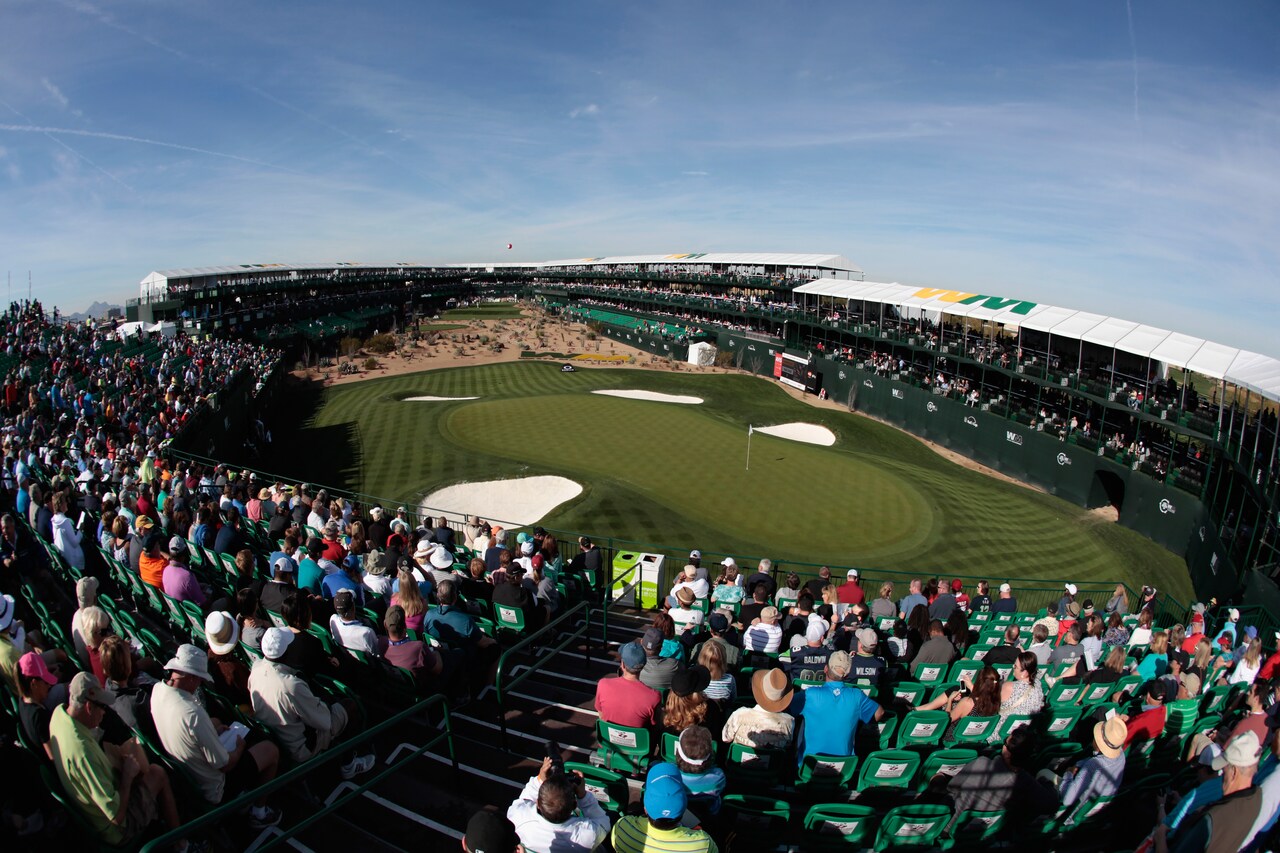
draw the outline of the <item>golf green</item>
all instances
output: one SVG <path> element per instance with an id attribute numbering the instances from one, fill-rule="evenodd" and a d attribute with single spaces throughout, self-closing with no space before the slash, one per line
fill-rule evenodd
<path id="1" fill-rule="evenodd" d="M 285 442 L 279 473 L 347 488 L 391 502 L 418 503 L 423 495 L 453 483 L 549 474 L 565 476 L 582 484 L 584 494 L 552 511 L 541 523 L 550 528 L 645 545 L 813 563 L 1009 578 L 1068 578 L 1082 584 L 1111 580 L 1154 584 L 1180 598 L 1190 595 L 1190 584 L 1182 559 L 1135 533 L 1056 498 L 952 464 L 904 432 L 847 412 L 814 407 L 793 399 L 769 380 L 741 375 L 701 375 L 618 369 L 585 369 L 563 374 L 556 364 L 518 362 L 425 372 L 328 388 L 313 417 Z M 835 446 L 823 447 L 757 433 L 752 437 L 750 467 L 747 471 L 747 427 L 791 422 L 821 424 L 837 434 Z M 600 389 L 630 389 L 701 397 L 699 406 L 592 395 Z M 467 401 L 409 402 L 403 398 L 423 395 L 481 398 Z"/>

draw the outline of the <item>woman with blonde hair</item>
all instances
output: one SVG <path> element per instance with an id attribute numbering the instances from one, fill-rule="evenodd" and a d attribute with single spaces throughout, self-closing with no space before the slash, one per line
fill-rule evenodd
<path id="1" fill-rule="evenodd" d="M 1167 653 L 1169 646 L 1167 632 L 1159 631 L 1152 636 L 1148 651 L 1139 664 L 1137 672 L 1146 681 L 1161 677 L 1168 669 L 1168 657 Z"/>
<path id="2" fill-rule="evenodd" d="M 1114 613 L 1118 613 L 1122 616 L 1128 614 L 1129 610 L 1129 603 L 1126 587 L 1122 584 L 1117 584 L 1113 595 L 1107 602 L 1104 608 L 1104 614 L 1109 616 Z"/>
<path id="3" fill-rule="evenodd" d="M 898 614 L 897 606 L 893 599 L 894 584 L 890 581 L 886 581 L 881 584 L 879 591 L 879 596 L 870 603 L 870 613 L 872 618 L 877 620 L 883 618 L 895 618 Z"/>
<path id="4" fill-rule="evenodd" d="M 1253 683 L 1257 676 L 1263 661 L 1261 640 L 1256 635 L 1250 639 L 1245 652 L 1228 679 L 1229 684 L 1240 684 L 1249 685 Z"/>
<path id="5" fill-rule="evenodd" d="M 1128 642 L 1128 646 L 1143 645 L 1150 643 L 1152 639 L 1154 615 L 1150 609 L 1144 609 L 1139 613 L 1137 626 L 1133 629 Z"/>
<path id="6" fill-rule="evenodd" d="M 401 568 L 398 573 L 398 590 L 391 596 L 390 604 L 402 607 L 405 613 L 405 625 L 407 630 L 420 631 L 427 608 L 427 604 L 422 596 L 416 580 L 408 569 Z"/>
<path id="7" fill-rule="evenodd" d="M 703 692 L 708 700 L 717 701 L 730 701 L 736 698 L 736 681 L 732 673 L 727 671 L 724 649 L 720 642 L 710 640 L 703 644 L 699 653 L 697 663 L 708 670 L 710 678 L 709 684 Z"/>

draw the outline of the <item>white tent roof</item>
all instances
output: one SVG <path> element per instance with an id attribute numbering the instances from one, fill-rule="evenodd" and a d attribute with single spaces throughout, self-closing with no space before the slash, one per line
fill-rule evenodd
<path id="1" fill-rule="evenodd" d="M 1280 360 L 1191 336 L 1112 317 L 1072 309 L 984 295 L 889 284 L 828 279 L 820 279 L 797 287 L 795 293 L 874 302 L 999 322 L 1011 327 L 1021 327 L 1117 349 L 1228 382 L 1280 402 Z"/>

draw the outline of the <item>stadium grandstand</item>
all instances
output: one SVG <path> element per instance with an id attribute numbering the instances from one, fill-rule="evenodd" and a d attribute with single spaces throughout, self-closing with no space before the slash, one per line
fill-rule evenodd
<path id="1" fill-rule="evenodd" d="M 0 527 L 0 690 L 4 696 L 3 832 L 9 849 L 46 849 L 53 843 L 142 850 L 376 849 L 597 850 L 1053 849 L 1058 850 L 1273 849 L 1280 792 L 1280 607 L 1276 606 L 1279 361 L 1135 322 L 1003 297 L 872 283 L 840 255 L 694 253 L 525 263 L 244 265 L 152 272 L 126 310 L 134 335 L 112 324 L 68 323 L 27 301 L 3 312 L 5 511 Z M 400 327 L 452 305 L 511 298 L 579 321 L 641 351 L 684 359 L 695 342 L 713 344 L 723 364 L 783 381 L 920 435 L 1081 506 L 1114 505 L 1118 520 L 1185 558 L 1197 601 L 1183 603 L 1149 585 L 1100 587 L 920 577 L 894 586 L 855 566 L 800 573 L 765 559 L 748 566 L 685 542 L 689 564 L 663 570 L 657 607 L 635 608 L 636 561 L 593 544 L 609 531 L 558 531 L 421 515 L 403 502 L 275 476 L 263 428 L 301 352 L 335 353 L 342 338 Z"/>

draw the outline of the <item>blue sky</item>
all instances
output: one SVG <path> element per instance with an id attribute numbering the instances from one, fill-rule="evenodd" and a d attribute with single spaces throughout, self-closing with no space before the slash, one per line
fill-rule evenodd
<path id="1" fill-rule="evenodd" d="M 837 252 L 865 268 L 869 279 L 999 294 L 1108 313 L 1280 356 L 1280 7 L 1273 2 L 871 3 L 833 2 L 458 4 L 116 0 L 0 0 L 0 267 L 25 294 L 28 269 L 43 300 L 79 311 L 96 298 L 123 302 L 152 269 L 225 263 L 326 260 L 443 262 L 687 251 Z"/>

